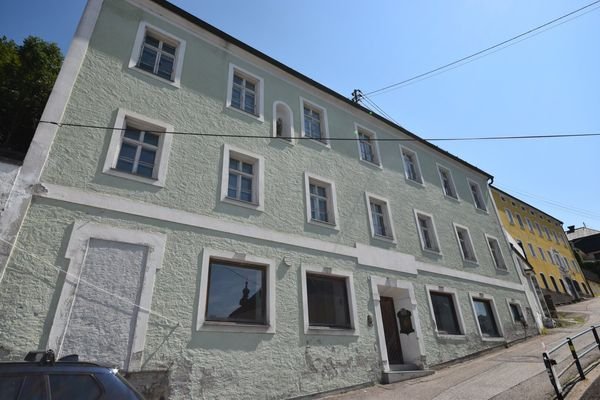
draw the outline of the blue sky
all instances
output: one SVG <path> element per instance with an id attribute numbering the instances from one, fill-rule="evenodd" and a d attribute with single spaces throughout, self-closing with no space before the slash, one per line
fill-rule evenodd
<path id="1" fill-rule="evenodd" d="M 366 2 L 353 0 L 287 2 L 271 0 L 244 2 L 228 0 L 206 1 L 181 0 L 174 3 L 191 13 L 312 78 L 347 96 L 356 88 L 368 92 L 419 74 L 499 42 L 593 1 L 535 0 L 468 0 L 415 2 L 391 0 Z M 403 126 L 424 138 L 600 132 L 600 53 L 597 48 L 600 35 L 600 10 L 597 4 L 588 13 L 505 49 L 450 71 L 371 98 Z M 585 224 L 600 229 L 600 137 L 534 140 L 467 142 L 434 142 L 439 146 L 494 175 L 497 186 L 562 220 L 567 225 Z M 23 0 L 0 2 L 0 33 L 19 42 L 30 34 L 58 43 L 65 53 L 85 4 L 84 0 Z"/>

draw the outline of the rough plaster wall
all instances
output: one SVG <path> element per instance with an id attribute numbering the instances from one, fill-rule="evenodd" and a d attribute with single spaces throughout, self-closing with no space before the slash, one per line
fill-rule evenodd
<path id="1" fill-rule="evenodd" d="M 405 144 L 418 152 L 425 185 L 414 184 L 405 180 L 398 144 L 381 145 L 383 171 L 359 162 L 357 144 L 351 141 L 333 142 L 330 149 L 309 140 L 291 146 L 287 141 L 263 139 L 226 139 L 176 135 L 173 140 L 165 188 L 161 188 L 101 173 L 112 130 L 104 130 L 62 127 L 58 132 L 42 181 L 113 194 L 201 214 L 247 223 L 278 231 L 298 234 L 347 245 L 359 242 L 412 254 L 423 261 L 518 282 L 505 240 L 501 240 L 505 258 L 511 274 L 496 271 L 483 233 L 503 238 L 487 189 L 483 192 L 490 214 L 475 210 L 466 177 L 474 178 L 485 189 L 486 181 L 458 164 L 414 143 Z M 358 118 L 242 60 L 150 15 L 135 9 L 130 4 L 109 0 L 105 3 L 63 121 L 112 127 L 119 107 L 171 123 L 175 130 L 223 134 L 271 135 L 272 103 L 277 100 L 287 102 L 294 114 L 294 131 L 300 133 L 300 95 L 327 108 L 330 136 L 352 136 L 355 121 L 375 130 L 380 137 L 392 137 L 365 116 Z M 142 19 L 187 41 L 180 89 L 128 68 L 136 31 Z M 265 156 L 265 211 L 261 212 L 220 202 L 219 195 L 222 148 L 223 142 Z M 230 61 L 265 79 L 265 122 L 225 108 L 228 66 Z M 306 223 L 303 171 L 316 173 L 336 182 L 340 232 Z M 397 236 L 397 245 L 371 238 L 364 194 L 365 190 L 389 199 Z M 434 214 L 443 256 L 436 256 L 423 252 L 417 234 L 413 208 Z M 452 222 L 470 227 L 473 243 L 480 262 L 478 267 L 462 261 Z M 461 202 L 444 198 L 435 162 L 440 162 L 452 170 Z"/>
<path id="2" fill-rule="evenodd" d="M 142 368 L 146 370 L 170 369 L 170 395 L 172 399 L 203 398 L 275 399 L 303 395 L 377 380 L 381 369 L 375 329 L 366 326 L 367 315 L 374 313 L 370 290 L 369 276 L 374 275 L 410 281 L 414 284 L 428 364 L 433 365 L 498 344 L 481 341 L 475 333 L 474 319 L 466 291 L 479 291 L 494 296 L 507 339 L 516 338 L 522 330 L 512 324 L 505 298 L 513 297 L 525 304 L 524 294 L 426 274 L 410 277 L 388 271 L 356 265 L 355 260 L 282 245 L 275 246 L 256 240 L 216 235 L 203 230 L 139 218 L 131 218 L 110 212 L 36 198 L 25 221 L 19 237 L 19 250 L 14 253 L 0 291 L 0 314 L 5 322 L 0 327 L 0 346 L 6 350 L 3 358 L 18 359 L 36 343 L 44 347 L 63 280 L 51 265 L 65 268 L 64 251 L 74 220 L 92 221 L 130 229 L 165 233 L 168 238 L 162 269 L 157 273 L 152 303 L 152 310 L 178 321 L 180 325 L 154 316 L 150 317 Z M 234 251 L 272 259 L 276 261 L 276 316 L 277 330 L 275 334 L 199 332 L 195 330 L 200 274 L 201 251 L 205 247 L 226 251 Z M 358 316 L 359 337 L 303 335 L 300 277 L 301 263 L 353 270 Z M 443 285 L 457 289 L 465 321 L 468 339 L 463 341 L 440 341 L 432 334 L 433 329 L 425 291 L 425 284 Z M 280 261 L 285 257 L 291 262 L 290 268 Z"/>
<path id="3" fill-rule="evenodd" d="M 114 296 L 109 295 L 85 284 L 79 285 L 65 336 L 61 354 L 85 354 L 87 360 L 121 368 L 126 367 L 134 332 L 135 322 L 138 309 L 132 305 L 138 303 L 147 248 L 143 246 L 95 239 L 91 239 L 81 275 L 82 280 L 90 282 Z"/>
<path id="4" fill-rule="evenodd" d="M 3 211 L 11 191 L 14 182 L 21 167 L 22 166 L 0 161 L 0 215 L 2 211 Z"/>

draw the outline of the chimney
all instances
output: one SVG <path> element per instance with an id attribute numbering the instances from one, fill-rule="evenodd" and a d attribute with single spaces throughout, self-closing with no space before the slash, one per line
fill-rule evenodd
<path id="1" fill-rule="evenodd" d="M 575 229 L 575 227 L 576 226 L 572 225 L 567 227 L 568 229 L 567 233 L 573 233 Z"/>

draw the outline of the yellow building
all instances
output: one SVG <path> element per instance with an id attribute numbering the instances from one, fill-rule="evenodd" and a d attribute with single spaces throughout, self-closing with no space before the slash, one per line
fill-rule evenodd
<path id="1" fill-rule="evenodd" d="M 550 294 L 554 302 L 558 304 L 568 302 L 578 298 L 591 296 L 591 291 L 587 282 L 576 259 L 562 226 L 563 223 L 550 215 L 491 185 L 492 194 L 502 224 L 505 229 L 522 247 L 534 271 L 537 282 L 545 295 Z"/>

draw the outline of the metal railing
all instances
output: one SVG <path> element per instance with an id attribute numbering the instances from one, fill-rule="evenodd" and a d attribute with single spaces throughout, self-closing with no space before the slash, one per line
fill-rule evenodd
<path id="1" fill-rule="evenodd" d="M 571 337 L 568 337 L 560 343 L 548 351 L 543 352 L 543 360 L 551 383 L 555 391 L 558 400 L 563 400 L 567 390 L 567 385 L 573 385 L 572 379 L 566 379 L 570 382 L 561 383 L 561 377 L 564 377 L 571 368 L 575 365 L 577 372 L 574 378 L 584 380 L 587 372 L 582 365 L 581 359 L 595 349 L 600 350 L 600 338 L 598 332 L 600 325 L 592 325 L 591 327 Z M 556 372 L 557 367 L 565 361 L 567 361 L 568 356 L 564 359 L 558 362 L 550 356 L 558 353 L 564 346 L 567 346 L 573 359 L 565 365 L 559 372 Z M 577 350 L 573 341 L 583 337 L 591 332 L 593 335 L 594 341 Z"/>

